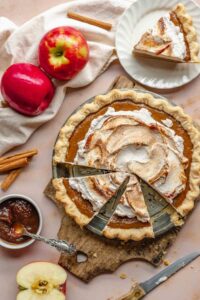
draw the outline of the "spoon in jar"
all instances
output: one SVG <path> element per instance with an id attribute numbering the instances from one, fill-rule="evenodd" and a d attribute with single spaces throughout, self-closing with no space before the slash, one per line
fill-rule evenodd
<path id="1" fill-rule="evenodd" d="M 38 241 L 41 241 L 51 246 L 56 248 L 58 251 L 62 252 L 66 252 L 71 255 L 76 253 L 77 251 L 74 245 L 68 243 L 64 240 L 49 239 L 37 234 L 34 234 L 27 231 L 25 227 L 22 224 L 18 223 L 17 223 L 13 225 L 14 234 L 18 237 L 25 236 L 26 236 Z"/>

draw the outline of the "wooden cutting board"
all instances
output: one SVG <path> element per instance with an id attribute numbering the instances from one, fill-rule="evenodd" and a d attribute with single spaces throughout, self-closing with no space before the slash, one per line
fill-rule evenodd
<path id="1" fill-rule="evenodd" d="M 87 257 L 86 262 L 77 262 L 77 255 L 71 256 L 62 253 L 59 260 L 59 264 L 76 276 L 86 282 L 90 281 L 94 277 L 102 273 L 115 271 L 122 263 L 132 259 L 143 259 L 157 267 L 161 263 L 166 252 L 169 247 L 174 241 L 177 235 L 178 230 L 174 229 L 153 240 L 147 240 L 139 242 L 135 242 L 131 241 L 126 243 L 114 240 L 110 240 L 97 236 L 85 229 L 82 230 L 72 219 L 65 215 L 63 209 L 60 207 L 63 216 L 60 229 L 58 233 L 58 237 L 67 241 L 75 245 L 77 249 L 85 253 Z M 126 77 L 121 75 L 120 77 L 116 78 L 110 88 L 110 90 L 114 88 L 135 88 L 144 89 L 143 87 L 135 83 Z M 46 196 L 55 202 L 58 207 L 59 207 L 55 200 L 55 192 L 51 182 L 47 186 L 44 192 Z"/>

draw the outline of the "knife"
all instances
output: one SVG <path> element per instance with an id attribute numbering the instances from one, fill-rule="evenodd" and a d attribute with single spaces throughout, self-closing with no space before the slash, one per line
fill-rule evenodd
<path id="1" fill-rule="evenodd" d="M 152 187 L 149 183 L 145 181 L 141 178 L 139 176 L 135 175 L 139 181 L 146 205 L 147 205 L 148 211 L 151 216 L 152 223 L 155 236 L 155 237 L 159 236 L 167 231 L 171 229 L 175 226 L 181 226 L 183 223 L 183 215 L 182 217 L 173 205 L 169 206 L 169 202 L 165 199 L 165 197 Z M 176 220 L 176 224 L 175 224 L 173 220 Z"/>
<path id="2" fill-rule="evenodd" d="M 146 295 L 152 290 L 165 281 L 181 269 L 183 268 L 195 259 L 200 256 L 200 252 L 194 252 L 176 261 L 154 276 L 148 280 L 144 282 L 140 283 L 136 283 L 132 288 L 130 292 L 127 294 L 118 299 L 119 300 L 138 300 L 142 298 Z"/>
<path id="3" fill-rule="evenodd" d="M 110 170 L 98 168 L 90 167 L 82 165 L 78 165 L 71 162 L 67 162 L 63 163 L 56 163 L 57 176 L 55 177 L 63 177 L 67 178 L 76 177 L 82 177 L 94 175 L 107 174 L 107 173 L 116 172 Z"/>
<path id="4" fill-rule="evenodd" d="M 56 177 L 63 177 L 67 178 L 76 177 L 81 177 L 97 175 L 106 174 L 116 172 L 120 172 L 120 170 L 114 169 L 114 170 L 99 168 L 92 167 L 76 164 L 72 162 L 59 162 L 61 163 L 56 163 L 56 168 L 58 173 Z M 164 203 L 167 203 L 165 199 L 165 198 L 152 188 L 149 184 L 136 174 L 132 172 L 133 175 L 137 177 L 137 178 L 140 183 L 142 191 L 145 196 L 145 198 L 150 198 L 150 202 L 152 199 L 156 199 L 156 200 L 159 204 L 159 201 L 164 201 Z"/>
<path id="5" fill-rule="evenodd" d="M 101 235 L 103 230 L 109 221 L 113 214 L 124 192 L 125 191 L 130 178 L 130 176 L 127 176 L 115 193 L 103 206 L 100 210 L 97 215 L 95 215 L 93 219 L 86 225 L 86 228 L 96 234 Z"/>
<path id="6" fill-rule="evenodd" d="M 72 162 L 59 162 L 61 163 L 56 163 L 57 174 L 58 175 L 54 177 L 63 177 L 67 178 L 76 177 L 81 177 L 97 175 L 106 174 L 116 172 L 120 172 L 120 170 L 114 169 L 114 170 L 99 168 L 92 167 L 86 166 L 80 164 L 76 164 Z M 167 203 L 165 198 L 152 188 L 149 184 L 136 174 L 132 172 L 133 175 L 137 177 L 137 178 L 140 183 L 141 187 L 143 193 L 147 199 L 150 198 L 149 200 L 152 201 L 152 199 L 156 199 L 156 200 L 159 204 L 159 201 L 164 201 L 164 203 Z"/>
<path id="7" fill-rule="evenodd" d="M 97 175 L 106 174 L 115 172 L 119 172 L 121 171 L 116 169 L 114 170 L 104 169 L 92 167 L 76 164 L 72 162 L 59 162 L 61 163 L 56 163 L 57 174 L 58 175 L 54 177 L 63 177 L 67 178 L 76 177 L 81 177 Z M 152 188 L 149 184 L 136 174 L 132 172 L 133 175 L 136 176 L 139 182 L 143 193 L 146 199 L 150 201 L 156 200 L 157 203 L 162 203 L 162 207 L 165 202 L 165 206 L 168 204 L 165 198 Z"/>

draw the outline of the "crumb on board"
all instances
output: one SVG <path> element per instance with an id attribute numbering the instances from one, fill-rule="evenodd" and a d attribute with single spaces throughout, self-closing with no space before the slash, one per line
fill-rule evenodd
<path id="1" fill-rule="evenodd" d="M 96 258 L 97 258 L 97 253 L 93 253 L 93 257 Z"/>
<path id="2" fill-rule="evenodd" d="M 126 279 L 127 277 L 128 276 L 124 273 L 121 273 L 120 276 L 121 279 Z"/>
<path id="3" fill-rule="evenodd" d="M 194 266 L 192 265 L 189 267 L 192 269 L 194 269 Z"/>
<path id="4" fill-rule="evenodd" d="M 164 258 L 163 263 L 165 266 L 169 266 L 170 265 L 170 261 L 166 259 L 165 260 Z"/>

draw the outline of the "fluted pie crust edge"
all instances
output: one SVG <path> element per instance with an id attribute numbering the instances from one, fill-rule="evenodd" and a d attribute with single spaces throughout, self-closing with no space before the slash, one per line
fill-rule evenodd
<path id="1" fill-rule="evenodd" d="M 188 43 L 189 48 L 190 52 L 190 58 L 189 62 L 200 62 L 199 57 L 198 59 L 199 48 L 199 44 L 197 41 L 197 34 L 196 30 L 193 25 L 192 18 L 192 17 L 187 14 L 185 6 L 181 3 L 178 3 L 173 11 L 175 12 L 183 27 L 185 37 Z"/>

